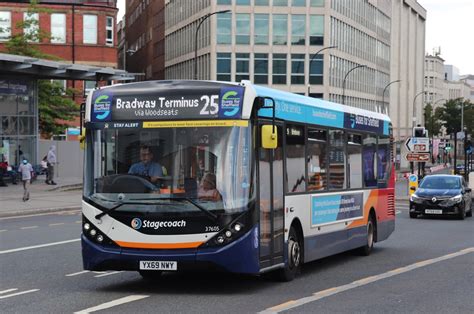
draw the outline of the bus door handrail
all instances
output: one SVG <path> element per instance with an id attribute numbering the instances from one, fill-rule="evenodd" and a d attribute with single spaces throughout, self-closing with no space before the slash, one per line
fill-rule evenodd
<path id="1" fill-rule="evenodd" d="M 262 105 L 259 106 L 258 110 L 263 109 L 272 109 L 272 123 L 273 129 L 272 127 L 272 132 L 275 132 L 276 123 L 275 122 L 275 112 L 276 110 L 275 101 L 272 97 L 264 96 L 259 98 L 263 99 L 262 100 Z M 269 99 L 272 103 L 272 105 L 270 106 L 266 106 L 265 104 L 265 100 Z"/>

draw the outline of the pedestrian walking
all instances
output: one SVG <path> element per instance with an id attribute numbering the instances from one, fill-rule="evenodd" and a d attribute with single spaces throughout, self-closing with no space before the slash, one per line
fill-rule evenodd
<path id="1" fill-rule="evenodd" d="M 46 184 L 55 185 L 57 184 L 54 181 L 54 168 L 57 161 L 56 159 L 56 155 L 55 151 L 56 149 L 55 145 L 52 145 L 49 150 L 47 156 L 47 162 L 48 168 Z"/>
<path id="2" fill-rule="evenodd" d="M 28 188 L 30 184 L 30 181 L 32 177 L 32 172 L 34 171 L 32 165 L 25 159 L 24 159 L 19 167 L 19 172 L 21 173 L 23 185 L 24 190 L 23 201 L 28 201 L 30 196 L 29 193 Z"/>

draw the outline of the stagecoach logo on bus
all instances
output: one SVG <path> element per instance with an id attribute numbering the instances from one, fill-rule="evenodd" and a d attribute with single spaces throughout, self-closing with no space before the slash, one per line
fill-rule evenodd
<path id="1" fill-rule="evenodd" d="M 143 229 L 152 229 L 156 230 L 164 228 L 182 228 L 186 227 L 186 222 L 185 220 L 181 220 L 177 221 L 178 220 L 170 221 L 156 221 L 146 220 L 146 219 L 142 221 L 140 218 L 136 218 L 132 219 L 131 224 L 132 228 L 136 230 Z"/>
<path id="2" fill-rule="evenodd" d="M 101 121 L 99 122 L 106 121 L 110 121 L 112 117 L 111 113 L 112 107 L 112 96 L 101 92 L 100 93 L 96 93 L 92 103 L 93 103 L 92 112 L 92 120 L 95 121 Z"/>
<path id="3" fill-rule="evenodd" d="M 311 217 L 311 222 L 312 226 L 330 223 L 332 223 L 343 220 L 357 218 L 363 216 L 363 193 L 353 193 L 351 194 L 338 195 L 316 196 L 312 196 Z"/>

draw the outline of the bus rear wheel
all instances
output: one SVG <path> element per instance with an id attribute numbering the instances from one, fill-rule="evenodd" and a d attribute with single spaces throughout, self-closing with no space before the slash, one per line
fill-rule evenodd
<path id="1" fill-rule="evenodd" d="M 296 229 L 292 226 L 290 230 L 288 241 L 288 261 L 283 269 L 276 271 L 277 279 L 281 281 L 287 282 L 293 280 L 300 269 L 302 261 L 302 256 L 303 248 L 301 243 L 302 239 L 299 239 L 298 233 L 297 233 Z"/>
<path id="2" fill-rule="evenodd" d="M 370 215 L 367 224 L 366 228 L 367 232 L 367 240 L 365 245 L 361 247 L 357 250 L 359 254 L 363 256 L 367 256 L 370 255 L 373 249 L 375 236 L 375 226 L 374 219 L 372 215 Z"/>
<path id="3" fill-rule="evenodd" d="M 162 271 L 146 270 L 138 270 L 139 274 L 141 275 L 143 279 L 148 280 L 156 280 L 160 278 L 162 274 Z"/>

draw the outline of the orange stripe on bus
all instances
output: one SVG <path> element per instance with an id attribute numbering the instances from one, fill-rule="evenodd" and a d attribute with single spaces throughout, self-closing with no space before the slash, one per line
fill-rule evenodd
<path id="1" fill-rule="evenodd" d="M 144 243 L 134 242 L 116 241 L 117 244 L 122 247 L 132 248 L 155 249 L 178 249 L 191 248 L 195 248 L 199 246 L 205 242 L 195 242 L 173 243 Z"/>

